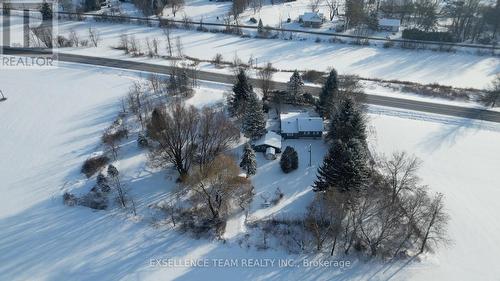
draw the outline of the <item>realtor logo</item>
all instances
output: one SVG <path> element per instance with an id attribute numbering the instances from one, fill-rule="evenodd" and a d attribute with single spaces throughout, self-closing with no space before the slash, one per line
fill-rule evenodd
<path id="1" fill-rule="evenodd" d="M 15 68 L 30 69 L 48 68 L 56 67 L 57 59 L 57 54 L 54 50 L 57 43 L 57 17 L 55 13 L 57 10 L 57 2 L 53 0 L 0 0 L 0 28 L 1 32 L 0 41 L 0 68 Z"/>

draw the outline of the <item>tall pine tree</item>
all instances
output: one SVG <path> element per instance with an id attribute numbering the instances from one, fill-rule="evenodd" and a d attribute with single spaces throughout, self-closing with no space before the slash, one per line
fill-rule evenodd
<path id="1" fill-rule="evenodd" d="M 319 102 L 318 107 L 320 114 L 324 117 L 328 118 L 330 113 L 333 109 L 335 99 L 338 94 L 339 89 L 338 82 L 338 75 L 336 70 L 332 69 L 330 72 L 326 81 L 322 88 L 322 90 L 319 96 Z"/>
<path id="2" fill-rule="evenodd" d="M 263 33 L 263 23 L 261 19 L 259 19 L 257 31 L 259 34 L 262 33 Z"/>
<path id="3" fill-rule="evenodd" d="M 313 186 L 313 191 L 327 191 L 332 188 L 336 188 L 338 191 L 343 192 L 358 191 L 365 187 L 366 185 L 369 173 L 368 171 L 366 150 L 359 140 L 355 139 L 351 139 L 345 143 L 340 140 L 335 140 L 330 148 L 328 153 L 325 158 L 323 164 L 318 170 L 318 177 Z"/>
<path id="4" fill-rule="evenodd" d="M 247 102 L 253 90 L 248 78 L 247 74 L 246 74 L 244 69 L 240 69 L 236 77 L 236 82 L 233 86 L 233 94 L 228 97 L 228 105 L 229 111 L 232 116 L 239 116 L 242 114 L 242 110 Z"/>
<path id="5" fill-rule="evenodd" d="M 243 115 L 242 128 L 243 132 L 245 136 L 252 139 L 256 139 L 262 136 L 266 133 L 266 121 L 265 114 L 262 107 L 262 104 L 257 95 L 253 92 L 251 92 L 245 105 L 243 109 L 244 111 Z"/>
<path id="6" fill-rule="evenodd" d="M 45 1 L 44 1 L 40 10 L 40 12 L 42 15 L 42 20 L 48 20 L 52 19 L 53 15 L 52 9 L 50 5 Z"/>
<path id="7" fill-rule="evenodd" d="M 246 143 L 244 147 L 244 151 L 241 162 L 240 163 L 240 167 L 245 170 L 247 178 L 252 175 L 256 174 L 257 168 L 256 160 L 256 156 L 254 151 L 251 147 L 249 143 Z"/>
<path id="8" fill-rule="evenodd" d="M 330 141 L 340 140 L 345 143 L 352 139 L 358 139 L 363 146 L 366 146 L 366 119 L 362 111 L 351 98 L 347 98 L 342 100 L 338 108 L 333 113 L 331 119 L 330 127 L 326 137 Z"/>
<path id="9" fill-rule="evenodd" d="M 286 102 L 291 103 L 296 103 L 300 98 L 304 91 L 303 92 L 303 87 L 304 83 L 298 71 L 296 70 L 295 70 L 290 78 L 289 82 L 287 84 L 287 92 L 288 96 Z"/>

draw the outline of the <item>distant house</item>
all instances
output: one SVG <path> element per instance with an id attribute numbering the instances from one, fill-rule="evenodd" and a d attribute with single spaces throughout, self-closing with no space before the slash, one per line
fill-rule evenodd
<path id="1" fill-rule="evenodd" d="M 267 155 L 267 154 L 271 154 L 280 153 L 281 151 L 281 139 L 282 139 L 280 135 L 272 131 L 268 131 L 266 134 L 259 139 L 254 142 L 252 146 L 254 150 L 259 152 L 263 152 Z"/>
<path id="2" fill-rule="evenodd" d="M 378 26 L 379 30 L 394 32 L 398 32 L 400 27 L 401 21 L 398 19 L 397 19 L 382 18 L 378 20 Z"/>
<path id="3" fill-rule="evenodd" d="M 281 135 L 285 138 L 313 137 L 314 138 L 321 137 L 323 132 L 323 119 L 320 117 L 312 117 L 306 112 L 288 112 L 280 114 Z"/>
<path id="4" fill-rule="evenodd" d="M 301 26 L 307 27 L 320 28 L 324 21 L 323 13 L 311 12 L 307 12 L 302 15 L 299 16 L 299 22 L 303 25 Z"/>

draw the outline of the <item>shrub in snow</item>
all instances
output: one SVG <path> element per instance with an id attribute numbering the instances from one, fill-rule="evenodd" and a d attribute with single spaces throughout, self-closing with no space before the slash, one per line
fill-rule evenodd
<path id="1" fill-rule="evenodd" d="M 92 191 L 92 190 L 80 199 L 80 205 L 88 207 L 93 209 L 102 210 L 106 209 L 108 205 L 108 201 L 107 196 L 103 193 L 96 191 Z"/>
<path id="2" fill-rule="evenodd" d="M 104 133 L 102 137 L 102 142 L 106 144 L 108 143 L 112 143 L 117 142 L 125 138 L 128 138 L 128 130 L 125 128 L 121 128 L 113 132 L 111 130 Z"/>
<path id="3" fill-rule="evenodd" d="M 319 81 L 323 76 L 323 72 L 312 70 L 307 70 L 301 75 L 303 80 L 314 83 L 319 82 Z"/>
<path id="4" fill-rule="evenodd" d="M 273 199 L 271 199 L 271 204 L 273 205 L 277 205 L 281 200 L 284 196 L 284 194 L 279 187 L 277 187 L 274 195 Z"/>
<path id="5" fill-rule="evenodd" d="M 287 146 L 282 154 L 280 161 L 280 166 L 283 171 L 283 172 L 288 173 L 298 168 L 298 155 L 294 148 Z"/>
<path id="6" fill-rule="evenodd" d="M 304 93 L 302 96 L 303 101 L 306 105 L 307 104 L 315 106 L 317 105 L 317 100 L 312 94 L 308 93 Z"/>
<path id="7" fill-rule="evenodd" d="M 56 42 L 58 47 L 62 48 L 67 47 L 73 47 L 73 42 L 71 41 L 67 38 L 61 35 L 60 34 L 57 38 Z"/>
<path id="8" fill-rule="evenodd" d="M 97 185 L 96 185 L 99 191 L 102 192 L 106 193 L 110 192 L 111 188 L 108 181 L 107 177 L 105 176 L 101 173 L 99 173 L 96 180 Z"/>
<path id="9" fill-rule="evenodd" d="M 140 133 L 139 134 L 137 139 L 137 143 L 139 147 L 143 148 L 148 147 L 148 140 L 144 134 Z"/>
<path id="10" fill-rule="evenodd" d="M 387 41 L 383 43 L 383 48 L 390 48 L 395 46 L 393 45 L 395 45 L 393 41 Z"/>
<path id="11" fill-rule="evenodd" d="M 218 53 L 213 57 L 212 62 L 213 64 L 217 66 L 220 66 L 223 60 L 223 56 L 219 53 Z"/>
<path id="12" fill-rule="evenodd" d="M 107 157 L 102 155 L 102 156 L 91 157 L 85 161 L 81 169 L 82 174 L 83 173 L 89 178 L 102 168 L 108 163 L 110 159 Z"/>
<path id="13" fill-rule="evenodd" d="M 72 193 L 65 192 L 63 195 L 63 203 L 68 206 L 75 206 L 78 202 L 78 201 L 75 195 L 71 194 Z"/>

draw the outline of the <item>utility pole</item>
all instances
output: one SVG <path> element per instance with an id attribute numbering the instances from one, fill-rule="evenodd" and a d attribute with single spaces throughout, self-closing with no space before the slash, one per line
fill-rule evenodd
<path id="1" fill-rule="evenodd" d="M 312 147 L 310 143 L 309 147 L 308 152 L 309 150 L 309 167 L 313 166 L 312 165 Z"/>

